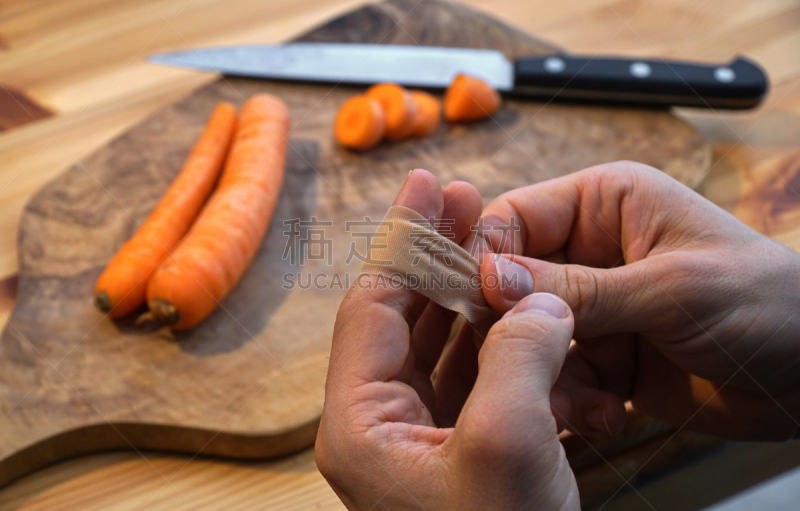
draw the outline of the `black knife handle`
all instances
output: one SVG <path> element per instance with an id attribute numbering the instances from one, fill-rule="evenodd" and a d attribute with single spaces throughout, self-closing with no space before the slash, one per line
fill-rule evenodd
<path id="1" fill-rule="evenodd" d="M 725 65 L 709 65 L 676 61 L 606 57 L 580 57 L 558 54 L 560 55 L 521 57 L 514 62 L 515 83 L 513 93 L 559 99 L 570 99 L 658 106 L 689 106 L 706 108 L 739 109 L 751 108 L 758 105 L 768 90 L 768 80 L 764 71 L 749 59 L 738 57 Z"/>

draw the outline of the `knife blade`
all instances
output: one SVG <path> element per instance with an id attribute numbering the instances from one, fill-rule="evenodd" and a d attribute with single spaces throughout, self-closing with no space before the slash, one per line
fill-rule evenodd
<path id="1" fill-rule="evenodd" d="M 768 77 L 757 64 L 744 57 L 737 57 L 725 64 L 707 64 L 658 59 L 576 56 L 565 54 L 520 57 L 511 63 L 501 51 L 485 49 L 342 43 L 290 43 L 273 45 L 249 45 L 198 49 L 152 55 L 150 61 L 161 64 L 247 77 L 328 83 L 367 84 L 391 82 L 407 86 L 434 89 L 447 87 L 458 72 L 482 78 L 496 89 L 508 95 L 538 99 L 558 99 L 631 104 L 650 106 L 688 106 L 706 108 L 737 109 L 751 108 L 759 104 L 768 90 Z"/>

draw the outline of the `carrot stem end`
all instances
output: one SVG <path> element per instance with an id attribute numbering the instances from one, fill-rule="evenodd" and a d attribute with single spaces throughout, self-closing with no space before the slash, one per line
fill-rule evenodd
<path id="1" fill-rule="evenodd" d="M 149 301 L 148 305 L 150 312 L 146 314 L 151 314 L 153 319 L 160 325 L 164 325 L 168 326 L 177 324 L 180 320 L 180 315 L 176 307 L 171 303 L 159 298 L 154 299 Z"/>

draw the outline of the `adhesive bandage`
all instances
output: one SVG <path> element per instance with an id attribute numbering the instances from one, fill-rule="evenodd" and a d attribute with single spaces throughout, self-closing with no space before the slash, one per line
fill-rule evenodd
<path id="1" fill-rule="evenodd" d="M 418 292 L 446 308 L 463 314 L 468 321 L 473 323 L 487 316 L 491 310 L 484 298 L 481 285 L 479 262 L 455 242 L 439 233 L 428 220 L 413 210 L 400 206 L 391 206 L 372 238 L 366 260 L 362 267 L 364 273 L 384 276 L 392 283 Z"/>

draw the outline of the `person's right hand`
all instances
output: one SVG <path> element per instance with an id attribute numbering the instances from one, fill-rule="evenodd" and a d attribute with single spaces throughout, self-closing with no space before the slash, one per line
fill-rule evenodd
<path id="1" fill-rule="evenodd" d="M 485 230 L 463 244 L 478 243 L 477 253 L 484 253 L 481 269 L 485 284 L 498 276 L 518 274 L 517 286 L 485 286 L 484 293 L 492 308 L 504 313 L 529 292 L 549 292 L 564 298 L 574 311 L 576 344 L 571 350 L 553 395 L 566 416 L 570 428 L 583 434 L 610 434 L 620 431 L 625 421 L 624 401 L 630 399 L 636 409 L 678 426 L 737 439 L 789 439 L 800 430 L 800 255 L 758 233 L 707 200 L 656 169 L 627 161 L 603 165 L 506 193 L 492 202 L 482 213 L 486 226 L 515 223 L 522 229 L 503 240 L 503 229 Z M 513 254 L 500 257 L 498 265 L 495 254 Z"/>

